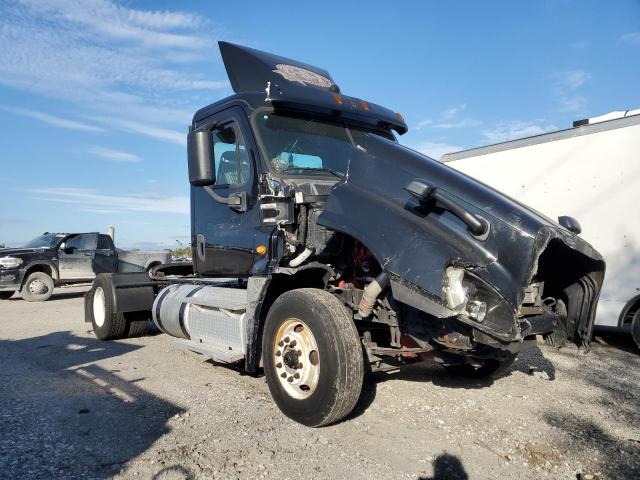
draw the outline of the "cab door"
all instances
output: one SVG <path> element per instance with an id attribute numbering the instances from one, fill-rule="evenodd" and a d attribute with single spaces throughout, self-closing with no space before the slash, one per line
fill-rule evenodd
<path id="1" fill-rule="evenodd" d="M 206 119 L 205 127 L 198 127 L 212 130 L 213 136 L 214 168 L 216 180 L 214 186 L 200 187 L 191 186 L 192 240 L 193 260 L 196 272 L 205 275 L 231 276 L 240 277 L 250 275 L 256 259 L 255 253 L 257 230 L 260 225 L 259 209 L 256 204 L 257 180 L 256 164 L 257 153 L 245 115 L 239 107 L 233 107 Z M 230 197 L 239 201 L 230 202 Z"/>
<path id="2" fill-rule="evenodd" d="M 61 280 L 81 280 L 94 278 L 93 263 L 95 251 L 97 244 L 97 233 L 90 233 L 88 234 L 79 234 L 65 241 L 59 250 L 58 254 L 59 264 L 59 271 Z"/>

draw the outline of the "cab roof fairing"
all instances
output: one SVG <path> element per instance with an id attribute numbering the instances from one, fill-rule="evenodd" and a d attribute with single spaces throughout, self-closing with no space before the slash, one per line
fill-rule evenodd
<path id="1" fill-rule="evenodd" d="M 195 114 L 193 120 L 194 124 L 214 112 L 216 107 L 220 107 L 232 100 L 246 101 L 252 109 L 271 104 L 277 110 L 281 109 L 339 117 L 345 120 L 385 129 L 394 130 L 402 136 L 408 129 L 406 123 L 395 113 L 387 108 L 353 97 L 343 96 L 327 70 L 283 57 L 226 42 L 219 42 L 220 50 L 230 82 L 235 94 L 200 110 Z"/>

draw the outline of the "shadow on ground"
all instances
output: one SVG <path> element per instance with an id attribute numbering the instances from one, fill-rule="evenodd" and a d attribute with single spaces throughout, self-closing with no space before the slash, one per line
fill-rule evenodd
<path id="1" fill-rule="evenodd" d="M 147 450 L 156 440 L 168 431 L 167 421 L 176 414 L 183 413 L 182 409 L 147 392 L 136 385 L 141 379 L 124 380 L 118 368 L 108 370 L 94 363 L 107 358 L 122 356 L 142 347 L 125 343 L 112 342 L 108 344 L 95 339 L 75 336 L 70 332 L 56 332 L 47 335 L 15 341 L 0 340 L 0 470 L 6 478 L 108 478 L 120 472 L 126 462 Z M 156 478 L 164 478 L 161 471 Z"/>
<path id="2" fill-rule="evenodd" d="M 637 427 L 640 423 L 640 394 L 637 387 L 640 382 L 640 357 L 621 349 L 596 343 L 589 354 L 583 357 L 577 368 L 562 372 L 564 376 L 574 384 L 576 392 L 584 391 L 579 384 L 583 383 L 590 386 L 591 395 L 586 398 L 579 394 L 566 399 L 570 408 L 559 408 L 554 405 L 546 405 L 540 409 L 539 417 L 543 421 L 559 430 L 561 434 L 554 442 L 573 455 L 587 452 L 591 462 L 591 468 L 602 474 L 602 478 L 618 478 L 623 479 L 640 478 L 640 431 Z M 562 356 L 576 355 L 570 351 L 560 350 L 557 355 Z"/>
<path id="3" fill-rule="evenodd" d="M 440 455 L 434 460 L 433 465 L 434 473 L 432 477 L 419 477 L 419 480 L 468 480 L 469 477 L 459 458 L 450 454 L 445 453 Z"/>
<path id="4" fill-rule="evenodd" d="M 375 400 L 377 387 L 379 383 L 398 380 L 405 381 L 431 383 L 440 387 L 455 389 L 481 389 L 490 387 L 497 379 L 510 375 L 514 371 L 520 371 L 529 375 L 544 373 L 550 381 L 555 379 L 555 368 L 539 348 L 535 347 L 523 353 L 519 359 L 504 373 L 494 378 L 470 378 L 453 374 L 431 359 L 418 363 L 406 365 L 399 370 L 387 373 L 383 372 L 369 373 L 365 376 L 363 387 L 359 400 L 354 409 L 348 418 L 355 418 L 363 414 Z"/>

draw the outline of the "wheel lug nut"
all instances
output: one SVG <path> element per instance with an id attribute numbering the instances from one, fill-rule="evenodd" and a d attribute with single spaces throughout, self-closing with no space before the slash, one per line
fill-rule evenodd
<path id="1" fill-rule="evenodd" d="M 300 378 L 300 374 L 299 373 L 295 373 L 294 376 L 295 379 L 299 379 Z"/>
<path id="2" fill-rule="evenodd" d="M 289 343 L 290 339 L 288 336 L 284 338 L 284 343 Z"/>
<path id="3" fill-rule="evenodd" d="M 277 356 L 281 356 L 281 351 L 277 350 L 279 351 L 276 351 L 275 355 Z"/>
<path id="4" fill-rule="evenodd" d="M 279 361 L 276 365 L 277 368 L 282 368 L 282 363 L 280 362 Z"/>
<path id="5" fill-rule="evenodd" d="M 291 347 L 295 347 L 297 345 L 297 341 L 296 340 L 292 340 L 289 345 Z"/>
<path id="6" fill-rule="evenodd" d="M 278 346 L 283 347 L 285 342 L 281 341 L 279 343 L 278 341 Z"/>
<path id="7" fill-rule="evenodd" d="M 286 378 L 287 376 L 287 375 L 284 371 L 281 375 L 282 378 Z"/>
<path id="8" fill-rule="evenodd" d="M 302 355 L 302 351 L 300 350 L 298 350 L 294 353 L 296 353 L 296 356 L 300 356 Z"/>
<path id="9" fill-rule="evenodd" d="M 302 363 L 298 363 L 296 366 L 297 369 L 299 369 L 303 368 L 303 364 Z"/>
<path id="10" fill-rule="evenodd" d="M 293 382 L 294 378 L 295 377 L 291 376 L 288 378 L 288 382 L 291 382 L 289 383 Z"/>

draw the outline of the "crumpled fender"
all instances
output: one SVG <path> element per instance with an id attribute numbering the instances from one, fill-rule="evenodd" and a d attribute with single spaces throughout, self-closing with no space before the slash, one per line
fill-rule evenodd
<path id="1" fill-rule="evenodd" d="M 357 239 L 370 249 L 384 270 L 390 274 L 394 296 L 399 300 L 438 317 L 454 316 L 455 312 L 446 307 L 442 298 L 443 273 L 446 267 L 452 265 L 464 267 L 486 282 L 502 296 L 514 313 L 513 321 L 489 332 L 505 340 L 517 338 L 519 332 L 515 315 L 523 300 L 523 291 L 536 271 L 538 258 L 549 242 L 555 238 L 595 260 L 603 259 L 590 245 L 554 224 L 548 219 L 479 182 L 429 158 L 387 140 L 372 138 L 366 151 L 360 151 L 352 157 L 346 179 L 336 185 L 328 198 L 323 212 L 318 219 L 319 224 Z M 416 178 L 442 189 L 470 212 L 487 220 L 491 226 L 488 238 L 481 240 L 469 234 L 465 225 L 448 212 L 435 208 L 425 211 L 404 188 Z"/>

